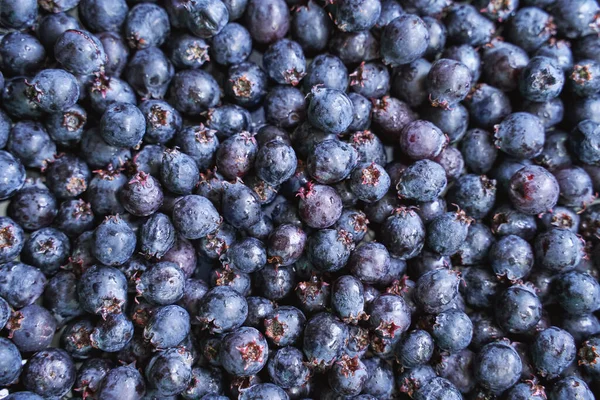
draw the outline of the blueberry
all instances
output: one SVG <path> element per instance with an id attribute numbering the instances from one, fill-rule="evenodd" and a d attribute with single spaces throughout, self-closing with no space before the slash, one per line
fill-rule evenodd
<path id="1" fill-rule="evenodd" d="M 155 46 L 159 46 L 163 44 L 169 34 L 170 30 L 168 15 L 164 9 L 152 3 L 140 3 L 131 8 L 128 13 L 123 27 L 124 35 L 130 48 L 143 49 Z"/>
<path id="2" fill-rule="evenodd" d="M 27 33 L 22 33 L 17 31 L 6 34 L 0 42 L 0 54 L 2 57 L 1 65 L 4 73 L 8 75 L 29 75 L 34 73 L 42 67 L 46 54 L 43 46 L 37 38 Z"/>
<path id="3" fill-rule="evenodd" d="M 25 29 L 33 26 L 38 16 L 38 6 L 36 1 L 29 1 L 19 2 L 8 0 L 4 0 L 1 5 L 0 20 L 0 25 L 7 28 L 18 29 Z"/>
<path id="4" fill-rule="evenodd" d="M 284 0 L 269 0 L 265 1 L 259 0 L 248 0 L 245 16 L 245 23 L 254 41 L 263 44 L 270 44 L 284 37 L 288 32 L 290 25 L 290 12 Z"/>
<path id="5" fill-rule="evenodd" d="M 61 397 L 65 395 L 69 392 L 75 381 L 76 375 L 76 369 L 72 359 L 64 350 L 58 349 L 48 349 L 36 353 L 28 362 L 25 366 L 23 372 L 23 383 L 26 389 L 41 395 Z"/>
<path id="6" fill-rule="evenodd" d="M 118 33 L 109 31 L 99 33 L 97 36 L 100 40 L 104 48 L 107 55 L 107 62 L 105 66 L 105 73 L 111 76 L 119 77 L 125 68 L 130 51 L 125 41 Z"/>
<path id="7" fill-rule="evenodd" d="M 427 382 L 424 386 L 418 389 L 414 394 L 414 400 L 425 400 L 435 398 L 437 397 L 452 400 L 457 400 L 463 398 L 456 386 L 448 380 L 440 377 L 436 377 Z"/>
<path id="8" fill-rule="evenodd" d="M 81 16 L 82 20 L 89 29 L 94 32 L 115 31 L 119 31 L 125 21 L 127 16 L 128 8 L 126 1 L 122 0 L 81 0 L 78 9 Z"/>
<path id="9" fill-rule="evenodd" d="M 537 163 L 550 171 L 554 171 L 571 165 L 573 160 L 569 150 L 570 141 L 566 141 L 569 136 L 566 132 L 557 131 L 546 136 L 544 147 L 541 154 L 534 159 Z"/>
<path id="10" fill-rule="evenodd" d="M 195 195 L 188 195 L 180 198 L 175 205 L 172 218 L 174 226 L 183 237 L 187 239 L 199 239 L 216 230 L 220 222 L 220 218 L 216 210 L 209 200 L 201 196 Z"/>
<path id="11" fill-rule="evenodd" d="M 559 195 L 559 186 L 555 177 L 542 167 L 538 166 L 527 166 L 517 171 L 510 180 L 508 193 L 513 206 L 519 211 L 526 214 L 533 215 L 540 214 L 552 209 L 556 205 Z"/>
<path id="12" fill-rule="evenodd" d="M 429 43 L 429 32 L 427 26 L 424 21 L 415 15 L 405 14 L 392 21 L 383 29 L 380 49 L 384 63 L 396 66 L 411 63 L 424 55 Z"/>
<path id="13" fill-rule="evenodd" d="M 17 347 L 9 340 L 5 338 L 0 338 L 0 354 L 2 354 L 2 361 L 0 365 L 0 381 L 4 387 L 14 382 L 20 376 L 22 365 L 22 360 L 21 355 Z"/>
<path id="14" fill-rule="evenodd" d="M 243 297 L 234 290 L 225 286 L 220 286 L 212 289 L 204 296 L 197 317 L 203 326 L 212 333 L 221 333 L 233 331 L 242 325 L 247 316 L 248 310 L 247 303 L 244 297 Z"/>
<path id="15" fill-rule="evenodd" d="M 482 223 L 472 223 L 469 227 L 467 237 L 453 257 L 454 260 L 461 265 L 475 265 L 479 264 L 487 259 L 491 245 L 494 243 L 494 237 L 492 232 L 488 226 Z"/>
<path id="16" fill-rule="evenodd" d="M 407 394 L 414 395 L 419 388 L 423 387 L 434 378 L 436 377 L 436 374 L 432 367 L 428 365 L 424 365 L 409 369 L 396 376 L 396 380 L 399 391 Z"/>
<path id="17" fill-rule="evenodd" d="M 87 111 L 82 107 L 78 105 L 74 105 L 61 112 L 53 113 L 47 116 L 45 123 L 46 130 L 52 139 L 59 145 L 67 147 L 75 147 L 81 140 L 88 117 L 87 116 Z"/>
<path id="18" fill-rule="evenodd" d="M 47 309 L 35 304 L 31 304 L 13 312 L 7 323 L 6 328 L 8 331 L 8 336 L 21 352 L 37 352 L 49 347 L 53 339 L 57 326 L 56 321 Z"/>
<path id="19" fill-rule="evenodd" d="M 54 46 L 54 53 L 59 63 L 68 71 L 75 74 L 82 75 L 90 74 L 101 70 L 107 62 L 107 57 L 100 40 L 87 31 L 71 29 L 64 32 L 57 40 Z"/>
<path id="20" fill-rule="evenodd" d="M 542 315 L 542 305 L 533 287 L 521 284 L 517 284 L 508 288 L 497 298 L 496 307 L 496 314 L 499 325 L 505 331 L 511 333 L 524 333 L 536 326 Z"/>
<path id="21" fill-rule="evenodd" d="M 334 316 L 328 313 L 319 313 L 310 319 L 306 326 L 304 334 L 303 351 L 310 364 L 317 370 L 326 370 L 330 368 L 340 355 L 345 341 L 348 335 L 348 330 L 347 326 Z"/>
<path id="22" fill-rule="evenodd" d="M 185 6 L 184 23 L 193 35 L 205 39 L 213 37 L 223 30 L 228 21 L 229 17 L 228 9 L 222 1 L 218 0 L 202 0 Z"/>
<path id="23" fill-rule="evenodd" d="M 441 215 L 436 218 L 428 225 L 427 230 L 426 242 L 429 248 L 438 253 L 444 255 L 452 255 L 458 251 L 460 247 L 467 237 L 469 228 L 472 221 L 462 210 L 457 212 L 448 212 Z"/>
<path id="24" fill-rule="evenodd" d="M 253 375 L 261 371 L 268 361 L 268 345 L 265 338 L 259 331 L 254 328 L 248 327 L 242 327 L 226 335 L 223 339 L 220 349 L 219 355 L 223 368 L 229 373 L 236 376 L 242 376 Z"/>
<path id="25" fill-rule="evenodd" d="M 468 44 L 472 46 L 480 46 L 489 43 L 496 29 L 494 23 L 482 15 L 473 5 L 467 4 L 459 4 L 450 8 L 444 20 L 448 33 L 449 42 L 457 44 Z"/>
<path id="26" fill-rule="evenodd" d="M 379 131 L 382 139 L 386 142 L 397 142 L 403 128 L 409 123 L 417 119 L 417 114 L 405 103 L 393 97 L 386 96 L 375 101 L 372 110 L 372 120 L 374 125 Z"/>
<path id="27" fill-rule="evenodd" d="M 172 106 L 183 114 L 195 115 L 217 105 L 220 91 L 217 83 L 211 75 L 202 70 L 182 70 L 177 72 L 171 81 L 167 98 Z"/>
<path id="28" fill-rule="evenodd" d="M 554 35 L 556 34 L 556 26 L 553 21 L 553 18 L 548 13 L 537 7 L 523 7 L 517 11 L 511 20 L 508 26 L 508 36 L 512 42 L 528 52 L 532 52 L 538 49 Z"/>
<path id="29" fill-rule="evenodd" d="M 424 118 L 431 122 L 435 125 L 448 137 L 447 141 L 451 143 L 455 143 L 461 140 L 465 134 L 469 123 L 470 115 L 466 108 L 459 104 L 450 109 L 428 106 Z"/>
<path id="30" fill-rule="evenodd" d="M 556 327 L 551 327 L 539 333 L 532 344 L 531 351 L 532 362 L 538 374 L 543 377 L 551 379 L 559 376 L 576 358 L 576 348 L 573 337 L 567 332 Z"/>
<path id="31" fill-rule="evenodd" d="M 410 200 L 414 200 L 422 202 L 431 201 L 437 198 L 445 190 L 447 182 L 446 173 L 442 166 L 436 162 L 425 159 L 416 162 L 408 167 L 401 175 L 396 186 L 399 196 Z"/>
<path id="32" fill-rule="evenodd" d="M 314 228 L 324 229 L 331 226 L 340 218 L 342 211 L 342 206 L 340 197 L 334 189 L 329 186 L 323 185 L 315 185 L 309 184 L 306 189 L 302 187 L 299 192 L 300 201 L 299 206 L 299 210 L 300 218 L 308 225 Z"/>
<path id="33" fill-rule="evenodd" d="M 152 315 L 144 328 L 143 333 L 144 340 L 150 343 L 153 348 L 158 350 L 162 350 L 174 347 L 181 343 L 190 332 L 190 317 L 186 310 L 179 306 L 175 305 L 168 305 L 163 307 L 159 307 Z"/>
<path id="34" fill-rule="evenodd" d="M 18 309 L 34 303 L 42 294 L 46 283 L 46 279 L 40 270 L 32 266 L 15 261 L 4 264 L 0 267 L 0 296 L 10 304 L 13 308 Z"/>
<path id="35" fill-rule="evenodd" d="M 39 105 L 40 109 L 46 112 L 57 112 L 64 111 L 75 104 L 79 98 L 79 86 L 74 76 L 66 71 L 58 69 L 44 69 L 35 75 L 31 83 L 33 101 Z"/>
<path id="36" fill-rule="evenodd" d="M 113 369 L 108 372 L 101 387 L 98 392 L 98 396 L 104 398 L 109 399 L 128 398 L 135 399 L 142 398 L 146 391 L 146 388 L 144 379 L 138 370 L 132 365 L 124 365 Z"/>
<path id="37" fill-rule="evenodd" d="M 10 152 L 22 162 L 25 167 L 42 169 L 51 161 L 56 153 L 56 146 L 41 123 L 30 121 L 20 121 L 12 126 L 6 149 Z"/>
<path id="38" fill-rule="evenodd" d="M 596 311 L 600 308 L 600 286 L 595 278 L 586 273 L 572 271 L 562 275 L 555 285 L 554 292 L 556 295 L 558 304 L 569 314 L 576 315 L 581 315 Z"/>
<path id="39" fill-rule="evenodd" d="M 485 175 L 479 176 L 471 174 L 461 176 L 456 180 L 455 184 L 448 193 L 448 201 L 462 208 L 468 215 L 478 219 L 485 217 L 490 211 L 494 205 L 496 198 L 496 180 L 488 179 Z"/>
<path id="40" fill-rule="evenodd" d="M 309 122 L 315 127 L 329 133 L 338 134 L 343 132 L 349 127 L 352 122 L 353 105 L 349 98 L 341 91 L 333 89 L 317 87 L 312 89 L 307 110 Z"/>
<path id="41" fill-rule="evenodd" d="M 427 99 L 428 95 L 426 85 L 428 73 L 432 65 L 423 58 L 419 58 L 410 63 L 400 66 L 392 81 L 391 90 L 392 94 L 413 107 L 423 104 Z"/>
<path id="42" fill-rule="evenodd" d="M 26 176 L 24 167 L 21 162 L 9 152 L 0 149 L 0 162 L 2 174 L 0 176 L 0 198 L 4 200 L 12 196 L 24 186 Z"/>
<path id="43" fill-rule="evenodd" d="M 113 363 L 109 360 L 97 358 L 93 358 L 83 362 L 78 369 L 76 378 L 73 390 L 77 392 L 82 392 L 87 395 L 94 395 L 100 389 L 103 380 L 110 370 L 113 369 Z"/>
<path id="44" fill-rule="evenodd" d="M 183 392 L 188 386 L 192 378 L 192 370 L 193 358 L 189 352 L 181 349 L 173 348 L 157 354 L 150 361 L 145 370 L 145 375 L 150 386 L 156 389 L 158 395 L 162 397 L 177 395 Z"/>
<path id="45" fill-rule="evenodd" d="M 440 59 L 432 64 L 431 68 L 428 74 L 428 83 L 429 99 L 432 106 L 446 109 L 451 108 L 464 99 L 470 91 L 472 78 L 470 70 L 465 65 L 458 61 L 449 59 Z"/>
<path id="46" fill-rule="evenodd" d="M 522 368 L 522 363 L 518 353 L 508 344 L 501 341 L 488 344 L 481 349 L 477 355 L 474 370 L 475 378 L 480 385 L 493 393 L 499 393 L 510 388 L 519 380 Z"/>
<path id="47" fill-rule="evenodd" d="M 583 380 L 574 376 L 570 376 L 557 381 L 553 386 L 549 394 L 549 398 L 553 400 L 564 400 L 578 396 L 583 399 L 590 400 L 594 398 L 594 394 Z"/>
<path id="48" fill-rule="evenodd" d="M 141 98 L 146 99 L 152 98 L 162 99 L 165 95 L 175 72 L 173 66 L 164 53 L 159 49 L 155 47 L 148 47 L 136 51 L 128 63 L 125 75 L 128 82 Z"/>
<path id="49" fill-rule="evenodd" d="M 428 313 L 438 313 L 451 309 L 453 301 L 458 294 L 459 280 L 456 271 L 444 269 L 438 269 L 426 273 L 418 279 L 414 294 L 415 301 Z"/>
<path id="50" fill-rule="evenodd" d="M 128 344 L 132 337 L 134 328 L 133 324 L 124 314 L 110 314 L 105 320 L 101 320 L 96 326 L 90 335 L 90 339 L 92 346 L 105 352 L 117 352 L 123 349 Z"/>
<path id="51" fill-rule="evenodd" d="M 389 248 L 391 255 L 404 259 L 409 259 L 413 258 L 419 254 L 423 248 L 425 237 L 425 228 L 423 222 L 419 216 L 412 208 L 400 207 L 394 211 L 392 215 L 385 220 L 381 230 L 381 240 Z"/>
<path id="52" fill-rule="evenodd" d="M 292 15 L 291 28 L 290 26 L 292 36 L 302 47 L 305 52 L 317 52 L 325 49 L 331 34 L 333 24 L 326 11 L 314 0 L 310 0 L 305 3 L 300 3 L 295 7 L 295 11 Z"/>
<path id="53" fill-rule="evenodd" d="M 251 107 L 256 105 L 261 102 L 267 92 L 267 75 L 259 66 L 251 62 L 244 62 L 230 67 L 228 74 L 228 78 L 224 85 L 225 93 L 237 104 L 242 106 Z"/>
<path id="54" fill-rule="evenodd" d="M 109 77 L 101 74 L 94 78 L 89 89 L 89 98 L 93 109 L 99 113 L 103 113 L 110 104 L 114 102 L 123 102 L 133 104 L 137 104 L 135 93 L 128 83 L 116 77 Z"/>
<path id="55" fill-rule="evenodd" d="M 562 70 L 555 60 L 550 58 L 539 56 L 532 58 L 522 71 L 519 80 L 519 91 L 524 98 L 530 101 L 542 102 L 551 100 L 559 95 L 563 87 L 565 80 L 564 75 Z"/>
<path id="56" fill-rule="evenodd" d="M 274 384 L 270 383 L 258 383 L 248 387 L 248 388 L 240 392 L 239 400 L 257 400 L 261 399 L 284 400 L 288 400 L 289 397 L 285 391 L 280 387 Z"/>
<path id="57" fill-rule="evenodd" d="M 222 374 L 220 370 L 215 368 L 193 367 L 191 372 L 192 376 L 190 383 L 186 389 L 180 395 L 185 399 L 205 398 L 211 395 L 217 396 L 217 393 L 222 393 L 223 379 Z"/>

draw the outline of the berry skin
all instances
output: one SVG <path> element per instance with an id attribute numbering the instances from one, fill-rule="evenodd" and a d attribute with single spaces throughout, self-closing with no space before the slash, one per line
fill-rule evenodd
<path id="1" fill-rule="evenodd" d="M 336 317 L 328 313 L 324 312 L 316 315 L 308 321 L 304 332 L 303 351 L 310 364 L 317 370 L 328 370 L 338 358 L 344 346 L 344 342 L 348 336 L 348 328 Z"/>
<path id="2" fill-rule="evenodd" d="M 583 168 L 577 167 L 565 167 L 554 173 L 560 188 L 559 204 L 569 207 L 582 207 L 584 208 L 595 199 L 592 181 L 589 175 Z"/>
<path id="3" fill-rule="evenodd" d="M 446 255 L 450 256 L 457 252 L 467 237 L 469 228 L 472 221 L 463 211 L 445 213 L 436 218 L 428 225 L 427 230 L 426 242 L 429 248 L 442 255 Z"/>
<path id="4" fill-rule="evenodd" d="M 392 294 L 382 294 L 371 303 L 368 310 L 370 315 L 369 322 L 370 328 L 374 330 L 375 334 L 383 338 L 394 338 L 398 337 L 409 328 L 411 318 L 409 309 L 402 297 Z"/>
<path id="5" fill-rule="evenodd" d="M 183 341 L 190 332 L 190 317 L 186 310 L 179 306 L 175 305 L 167 305 L 169 306 L 160 307 L 154 311 L 144 328 L 143 333 L 143 337 L 155 350 L 162 350 L 175 347 Z"/>
<path id="6" fill-rule="evenodd" d="M 261 44 L 271 44 L 284 37 L 287 33 L 290 27 L 290 14 L 289 9 L 284 0 L 269 0 L 265 1 L 257 0 L 249 0 L 246 10 L 245 17 L 246 26 L 252 36 L 253 40 Z"/>
<path id="7" fill-rule="evenodd" d="M 41 169 L 46 166 L 49 160 L 53 159 L 54 154 L 56 154 L 56 146 L 41 123 L 30 121 L 19 121 L 12 126 L 6 148 L 15 156 L 18 157 L 25 167 Z"/>
<path id="8" fill-rule="evenodd" d="M 132 365 L 124 365 L 110 370 L 107 374 L 101 387 L 98 392 L 98 397 L 107 399 L 126 398 L 137 399 L 143 397 L 146 391 L 145 381 L 139 371 Z"/>
<path id="9" fill-rule="evenodd" d="M 295 172 L 297 161 L 296 154 L 292 147 L 285 143 L 275 140 L 273 140 L 266 143 L 259 148 L 256 158 L 255 165 L 257 176 L 267 183 L 274 186 L 280 185 L 292 177 Z"/>
<path id="10" fill-rule="evenodd" d="M 242 327 L 226 335 L 223 339 L 220 349 L 219 355 L 223 368 L 229 373 L 236 376 L 247 376 L 256 374 L 263 369 L 267 362 L 269 353 L 267 341 L 264 337 L 257 329 L 249 327 Z"/>
<path id="11" fill-rule="evenodd" d="M 396 354 L 400 363 L 403 367 L 411 369 L 425 364 L 430 360 L 434 349 L 434 343 L 432 338 L 428 332 L 423 330 L 414 330 L 407 333 L 401 341 L 396 347 Z"/>
<path id="12" fill-rule="evenodd" d="M 69 392 L 75 381 L 76 377 L 76 369 L 72 359 L 64 350 L 58 349 L 48 349 L 39 352 L 29 359 L 28 363 L 24 367 L 22 378 L 25 388 L 40 395 L 51 397 L 61 397 L 65 395 Z"/>
<path id="13" fill-rule="evenodd" d="M 448 33 L 448 40 L 453 43 L 460 44 L 468 44 L 472 46 L 480 46 L 489 43 L 495 31 L 495 26 L 493 22 L 489 20 L 477 10 L 474 6 L 467 4 L 459 4 L 450 8 L 444 20 Z"/>
<path id="14" fill-rule="evenodd" d="M 570 147 L 575 156 L 584 164 L 595 165 L 600 164 L 600 129 L 597 123 L 591 120 L 585 120 L 578 123 L 569 136 L 570 140 Z"/>
<path id="15" fill-rule="evenodd" d="M 470 70 L 465 65 L 458 61 L 449 59 L 440 59 L 432 64 L 431 68 L 428 74 L 428 81 L 429 100 L 432 106 L 447 109 L 451 108 L 464 99 L 469 94 L 472 78 Z"/>
<path id="16" fill-rule="evenodd" d="M 307 112 L 309 121 L 314 127 L 322 130 L 328 133 L 337 134 L 344 132 L 349 127 L 353 120 L 353 105 L 350 99 L 342 92 L 338 90 L 320 87 L 314 87 L 311 91 Z"/>
<path id="17" fill-rule="evenodd" d="M 122 265 L 132 256 L 136 246 L 136 235 L 128 224 L 118 216 L 108 216 L 96 229 L 94 233 L 92 248 L 93 255 L 101 262 L 106 265 Z"/>
<path id="18" fill-rule="evenodd" d="M 540 214 L 551 210 L 557 203 L 559 196 L 559 185 L 554 176 L 541 166 L 526 166 L 515 173 L 510 180 L 508 194 L 512 204 L 519 211 L 525 214 L 532 215 Z"/>
<path id="19" fill-rule="evenodd" d="M 303 386 L 308 381 L 310 374 L 310 370 L 304 363 L 304 357 L 301 351 L 294 347 L 289 346 L 277 350 L 269 361 L 268 366 L 268 370 L 271 380 L 279 386 L 286 389 Z"/>
<path id="20" fill-rule="evenodd" d="M 88 165 L 81 159 L 69 154 L 55 156 L 55 160 L 51 161 L 45 171 L 46 177 L 46 183 L 55 196 L 60 199 L 64 199 L 73 198 L 81 195 L 87 190 L 91 175 Z"/>
<path id="21" fill-rule="evenodd" d="M 123 314 L 109 314 L 107 318 L 100 321 L 96 326 L 90 335 L 90 341 L 93 347 L 105 352 L 117 352 L 123 349 L 130 341 L 133 336 L 134 330 L 133 323 Z"/>
<path id="22" fill-rule="evenodd" d="M 555 383 L 551 389 L 549 395 L 549 399 L 556 400 L 564 400 L 578 397 L 585 400 L 591 400 L 595 398 L 593 393 L 585 382 L 581 379 L 574 376 L 569 376 Z"/>
<path id="23" fill-rule="evenodd" d="M 388 275 L 390 268 L 390 256 L 388 251 L 384 245 L 374 242 L 363 243 L 353 251 L 348 261 L 347 266 L 355 277 L 367 284 L 373 284 L 377 283 Z"/>
<path id="24" fill-rule="evenodd" d="M 558 304 L 569 314 L 576 315 L 583 315 L 600 309 L 600 285 L 597 280 L 588 274 L 575 271 L 572 271 L 562 275 L 555 285 L 554 293 L 556 294 Z"/>
<path id="25" fill-rule="evenodd" d="M 517 284 L 508 288 L 497 298 L 496 309 L 496 316 L 498 323 L 503 330 L 510 333 L 525 333 L 536 326 L 542 316 L 542 305 L 536 293 L 534 288 L 523 284 Z"/>
<path id="26" fill-rule="evenodd" d="M 0 268 L 0 296 L 10 304 L 14 309 L 18 309 L 34 303 L 42 294 L 47 281 L 42 272 L 35 267 L 15 261 L 4 264 Z"/>
<path id="27" fill-rule="evenodd" d="M 402 131 L 400 137 L 400 148 L 404 154 L 415 160 L 427 159 L 432 159 L 436 157 L 440 154 L 447 144 L 448 140 L 440 129 L 430 122 L 421 120 L 416 120 L 406 125 Z"/>
<path id="28" fill-rule="evenodd" d="M 10 197 L 23 187 L 25 180 L 25 170 L 18 158 L 16 158 L 10 153 L 6 151 L 0 150 L 0 174 L 0 199 L 4 200 Z"/>
<path id="29" fill-rule="evenodd" d="M 127 282 L 125 277 L 122 272 L 112 267 L 102 266 L 93 266 L 86 270 L 82 276 L 78 285 L 78 289 L 81 307 L 88 312 L 100 315 L 106 315 L 114 313 L 120 313 L 127 299 Z"/>
<path id="30" fill-rule="evenodd" d="M 550 379 L 557 377 L 575 360 L 577 352 L 573 337 L 567 332 L 556 327 L 551 327 L 539 333 L 532 344 L 531 351 L 532 362 L 538 374 L 543 377 Z"/>
<path id="31" fill-rule="evenodd" d="M 212 333 L 224 333 L 232 331 L 240 327 L 246 319 L 248 312 L 247 302 L 243 297 L 234 290 L 225 286 L 219 286 L 212 289 L 206 294 L 198 311 L 198 318 L 202 326 L 207 329 Z"/>
<path id="32" fill-rule="evenodd" d="M 501 122 L 495 129 L 496 146 L 502 151 L 513 157 L 521 159 L 531 159 L 540 155 L 544 147 L 545 137 L 544 128 L 541 120 L 535 116 L 528 113 L 518 112 L 510 115 Z"/>
<path id="33" fill-rule="evenodd" d="M 71 29 L 64 32 L 57 40 L 54 45 L 54 53 L 59 63 L 68 71 L 74 74 L 81 75 L 89 74 L 100 71 L 107 61 L 107 57 L 101 42 L 94 36 L 88 32 L 81 30 Z"/>
<path id="34" fill-rule="evenodd" d="M 483 387 L 494 393 L 499 393 L 511 387 L 519 380 L 522 369 L 522 363 L 518 353 L 508 344 L 501 341 L 488 344 L 481 349 L 477 356 L 474 371 L 477 382 Z"/>
<path id="35" fill-rule="evenodd" d="M 424 55 L 428 45 L 429 39 L 429 34 L 427 26 L 424 21 L 415 15 L 405 14 L 392 21 L 383 29 L 380 50 L 384 63 L 396 66 L 411 63 Z"/>
<path id="36" fill-rule="evenodd" d="M 221 221 L 218 213 L 210 201 L 203 196 L 193 195 L 188 195 L 180 198 L 176 203 L 173 209 L 172 221 L 176 229 L 184 238 L 192 240 L 201 238 L 215 231 L 218 227 Z"/>
<path id="37" fill-rule="evenodd" d="M 439 197 L 446 187 L 447 183 L 446 173 L 443 167 L 436 162 L 425 159 L 426 160 L 420 160 L 411 165 L 403 171 L 396 186 L 398 194 L 401 198 L 423 202 L 431 201 Z"/>
<path id="38" fill-rule="evenodd" d="M 534 259 L 534 255 L 531 246 L 525 240 L 518 236 L 513 235 L 509 235 L 503 237 L 493 244 L 490 250 L 489 257 L 493 271 L 497 276 L 505 277 L 510 281 L 514 281 L 522 279 L 528 275 L 533 265 Z"/>
<path id="39" fill-rule="evenodd" d="M 527 65 L 523 69 L 519 78 L 519 90 L 522 96 L 529 101 L 542 102 L 548 101 L 558 96 L 563 89 L 565 78 L 562 70 L 558 64 L 554 59 L 545 57 L 538 56 L 531 59 Z"/>
<path id="40" fill-rule="evenodd" d="M 335 183 L 347 178 L 352 171 L 357 166 L 358 160 L 358 154 L 354 147 L 347 143 L 334 139 L 325 140 L 315 145 L 313 152 L 308 156 L 307 163 L 307 169 L 311 176 L 320 183 L 327 184 Z"/>
<path id="41" fill-rule="evenodd" d="M 494 205 L 496 198 L 496 181 L 487 178 L 485 175 L 479 176 L 472 174 L 468 174 L 460 177 L 456 180 L 455 184 L 450 190 L 447 197 L 448 202 L 455 204 L 466 212 L 465 213 L 474 218 L 479 219 L 484 218 L 491 210 Z"/>
<path id="42" fill-rule="evenodd" d="M 439 313 L 451 309 L 455 298 L 458 294 L 459 282 L 458 274 L 454 271 L 445 269 L 438 269 L 426 273 L 419 278 L 413 295 L 415 300 L 423 309 L 426 313 Z"/>
<path id="43" fill-rule="evenodd" d="M 326 228 L 331 226 L 340 218 L 342 211 L 342 204 L 341 199 L 335 189 L 325 185 L 314 185 L 309 183 L 306 189 L 302 187 L 298 193 L 300 200 L 298 208 L 300 217 L 309 227 L 320 229 Z"/>
<path id="44" fill-rule="evenodd" d="M 0 353 L 2 356 L 0 366 L 0 384 L 6 386 L 14 382 L 20 376 L 22 365 L 22 360 L 21 355 L 17 347 L 9 340 L 5 338 L 0 338 Z"/>
<path id="45" fill-rule="evenodd" d="M 244 62 L 252 52 L 252 40 L 249 32 L 241 25 L 237 23 L 228 23 L 219 33 L 212 38 L 211 59 L 222 65 L 234 65 Z M 206 51 L 207 45 L 205 49 L 200 48 L 199 52 Z M 208 54 L 202 58 L 208 59 Z M 188 52 L 195 51 L 190 49 Z M 188 54 L 187 59 L 191 58 Z"/>
<path id="46" fill-rule="evenodd" d="M 288 400 L 289 397 L 285 391 L 280 387 L 274 384 L 270 383 L 259 383 L 251 386 L 240 393 L 239 400 L 258 400 L 262 399 L 283 400 Z"/>
<path id="47" fill-rule="evenodd" d="M 579 237 L 568 229 L 552 228 L 536 237 L 534 246 L 536 261 L 539 265 L 555 273 L 567 272 L 576 268 L 581 261 L 584 254 L 584 245 Z"/>
<path id="48" fill-rule="evenodd" d="M 145 370 L 145 375 L 149 384 L 156 389 L 157 394 L 162 397 L 173 396 L 182 393 L 188 386 L 192 378 L 192 370 L 193 358 L 191 354 L 183 349 L 177 348 L 173 348 L 157 354 L 150 361 Z"/>
<path id="49" fill-rule="evenodd" d="M 392 215 L 386 219 L 382 227 L 381 234 L 381 240 L 388 248 L 392 256 L 397 257 L 404 260 L 416 257 L 421 251 L 423 247 L 426 233 L 424 224 L 422 220 L 416 212 L 410 208 L 400 207 L 394 211 Z"/>
<path id="50" fill-rule="evenodd" d="M 223 218 L 231 225 L 239 229 L 247 229 L 259 222 L 262 215 L 260 204 L 254 195 L 251 189 L 240 181 L 232 184 L 225 184 L 222 199 L 222 206 Z"/>
<path id="51" fill-rule="evenodd" d="M 447 379 L 439 377 L 435 377 L 428 382 L 414 393 L 414 400 L 425 400 L 438 397 L 450 400 L 458 400 L 462 398 L 462 396 L 458 389 Z"/>

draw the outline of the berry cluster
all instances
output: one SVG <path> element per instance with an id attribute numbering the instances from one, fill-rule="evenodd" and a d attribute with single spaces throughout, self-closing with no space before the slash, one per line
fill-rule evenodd
<path id="1" fill-rule="evenodd" d="M 600 189 L 600 7 L 595 0 L 277 0 L 0 0 L 0 198 L 6 205 L 0 219 L 0 399 L 198 400 L 391 399 L 440 400 L 594 400 L 600 393 L 600 204 L 595 198 Z"/>

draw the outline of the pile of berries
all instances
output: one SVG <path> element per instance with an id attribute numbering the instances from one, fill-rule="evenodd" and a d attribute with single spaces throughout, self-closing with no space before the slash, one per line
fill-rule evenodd
<path id="1" fill-rule="evenodd" d="M 600 395 L 600 205 L 595 196 L 600 190 L 600 6 L 593 0 L 73 0 L 0 0 L 0 198 L 5 206 L 0 217 L 0 399 L 182 400 L 347 400 L 400 399 L 431 400 L 591 400 Z"/>

